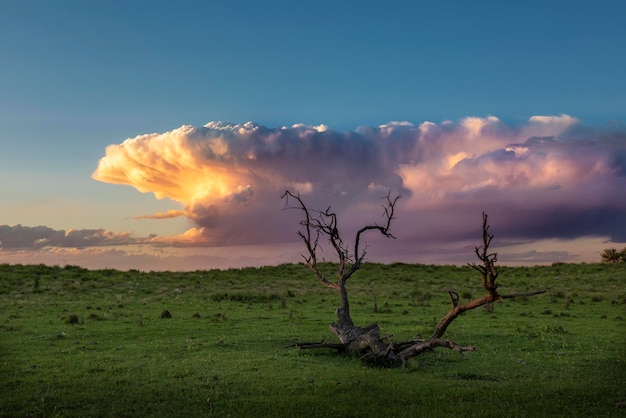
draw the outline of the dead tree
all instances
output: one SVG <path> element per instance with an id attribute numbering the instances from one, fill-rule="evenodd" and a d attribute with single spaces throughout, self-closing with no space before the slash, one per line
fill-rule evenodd
<path id="1" fill-rule="evenodd" d="M 502 295 L 497 292 L 497 253 L 489 251 L 493 236 L 489 231 L 487 214 L 483 212 L 482 235 L 482 244 L 474 249 L 480 263 L 468 263 L 468 265 L 480 273 L 486 295 L 461 305 L 458 293 L 452 290 L 447 290 L 452 306 L 439 322 L 429 338 L 400 342 L 387 342 L 388 337 L 380 337 L 378 324 L 372 324 L 364 327 L 356 326 L 350 316 L 346 282 L 361 265 L 366 254 L 365 249 L 360 250 L 359 246 L 362 233 L 371 230 L 377 230 L 386 237 L 394 238 L 389 230 L 398 196 L 393 199 L 388 194 L 384 208 L 385 225 L 376 224 L 363 227 L 356 233 L 354 251 L 351 255 L 340 237 L 337 222 L 337 215 L 328 208 L 326 211 L 311 211 L 298 196 L 287 190 L 283 196 L 287 208 L 302 209 L 305 218 L 299 223 L 303 228 L 298 234 L 304 242 L 307 252 L 303 256 L 306 264 L 315 274 L 318 280 L 327 287 L 338 290 L 341 295 L 341 307 L 336 310 L 337 322 L 331 324 L 331 331 L 338 336 L 340 343 L 313 342 L 309 343 L 296 343 L 292 345 L 303 349 L 324 348 L 331 348 L 341 352 L 358 353 L 364 364 L 384 366 L 405 366 L 408 360 L 438 347 L 449 348 L 460 352 L 476 350 L 475 346 L 463 346 L 442 337 L 449 325 L 461 314 L 492 302 L 523 296 L 530 296 L 544 293 L 544 290 L 517 293 Z M 331 280 L 323 273 L 318 262 L 319 241 L 321 237 L 327 238 L 339 257 L 337 280 Z M 297 203 L 292 206 L 290 199 Z"/>
<path id="2" fill-rule="evenodd" d="M 466 263 L 481 274 L 483 287 L 487 293 L 481 297 L 463 304 L 459 303 L 459 294 L 452 290 L 448 290 L 452 306 L 448 312 L 444 315 L 435 328 L 431 336 L 427 340 L 399 343 L 398 347 L 405 347 L 396 355 L 395 362 L 404 366 L 407 360 L 424 352 L 429 351 L 436 347 L 444 347 L 456 350 L 460 352 L 476 350 L 475 346 L 462 346 L 442 337 L 450 324 L 460 315 L 468 311 L 493 302 L 524 296 L 531 296 L 544 293 L 545 290 L 515 293 L 503 295 L 499 294 L 497 290 L 498 286 L 496 282 L 498 275 L 496 264 L 497 260 L 497 253 L 491 252 L 489 248 L 493 237 L 489 232 L 488 216 L 483 211 L 482 218 L 482 236 L 483 244 L 475 248 L 475 253 L 481 263 Z"/>
<path id="3" fill-rule="evenodd" d="M 388 193 L 383 208 L 384 221 L 382 225 L 376 224 L 367 225 L 357 231 L 354 242 L 353 252 L 351 253 L 339 234 L 337 214 L 331 211 L 330 206 L 324 211 L 313 211 L 308 208 L 298 194 L 287 191 L 282 195 L 287 209 L 302 209 L 304 219 L 299 223 L 303 228 L 297 233 L 305 244 L 306 252 L 302 256 L 306 264 L 313 272 L 318 280 L 325 286 L 340 291 L 341 305 L 336 311 L 337 321 L 331 324 L 330 330 L 339 337 L 341 344 L 295 344 L 302 348 L 312 348 L 325 347 L 334 348 L 340 351 L 361 353 L 370 352 L 384 356 L 388 346 L 379 335 L 379 329 L 378 324 L 373 324 L 363 327 L 355 325 L 350 314 L 350 308 L 346 284 L 348 280 L 361 266 L 367 252 L 367 245 L 361 246 L 362 235 L 369 231 L 377 231 L 384 236 L 390 238 L 395 238 L 390 231 L 391 222 L 394 218 L 395 205 L 400 196 L 393 198 Z M 322 237 L 326 239 L 335 252 L 338 259 L 336 275 L 334 279 L 329 278 L 317 258 L 320 251 L 320 241 Z"/>

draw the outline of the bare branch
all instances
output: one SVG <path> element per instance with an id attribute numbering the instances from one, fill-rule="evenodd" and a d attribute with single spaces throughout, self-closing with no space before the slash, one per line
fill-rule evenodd
<path id="1" fill-rule="evenodd" d="M 445 347 L 459 352 L 472 351 L 477 349 L 473 346 L 462 346 L 453 342 L 454 341 L 435 337 L 415 344 L 405 349 L 399 353 L 396 358 L 396 362 L 400 362 L 404 365 L 407 360 L 411 358 L 419 355 L 424 352 L 431 351 L 437 347 Z"/>
<path id="2" fill-rule="evenodd" d="M 535 291 L 521 292 L 505 295 L 499 295 L 499 300 L 509 299 L 513 299 L 517 297 L 525 297 L 532 296 L 545 293 L 547 291 L 545 290 L 537 290 Z"/>
<path id="3" fill-rule="evenodd" d="M 458 293 L 451 290 L 449 290 L 447 291 L 451 299 L 451 300 L 453 307 L 453 308 L 458 306 L 459 301 L 459 297 Z"/>
<path id="4" fill-rule="evenodd" d="M 376 224 L 364 226 L 356 233 L 354 249 L 354 253 L 350 254 L 339 233 L 337 214 L 329 207 L 324 211 L 315 211 L 318 217 L 312 217 L 311 211 L 307 207 L 299 195 L 287 190 L 282 197 L 285 201 L 286 209 L 301 209 L 304 213 L 304 218 L 300 223 L 304 230 L 297 233 L 305 244 L 307 255 L 302 255 L 307 265 L 316 275 L 321 282 L 328 287 L 339 288 L 353 273 L 359 269 L 366 254 L 366 249 L 360 249 L 362 234 L 370 230 L 377 230 L 386 237 L 395 238 L 390 231 L 391 222 L 394 218 L 395 205 L 400 195 L 392 199 L 389 192 L 386 196 L 386 201 L 383 207 L 384 224 Z M 338 258 L 338 278 L 337 282 L 329 280 L 318 267 L 317 253 L 319 249 L 319 240 L 322 235 L 327 237 Z M 290 199 L 294 199 L 298 203 L 294 205 L 290 204 Z"/>
<path id="5" fill-rule="evenodd" d="M 385 197 L 386 201 L 383 207 L 384 212 L 383 216 L 385 219 L 384 225 L 379 225 L 377 224 L 364 226 L 358 231 L 355 238 L 354 255 L 355 259 L 351 269 L 345 278 L 346 279 L 359 268 L 367 252 L 366 251 L 367 247 L 360 252 L 359 247 L 361 239 L 361 235 L 367 231 L 372 230 L 377 230 L 386 237 L 395 239 L 395 237 L 389 232 L 392 220 L 394 219 L 394 214 L 396 202 L 402 196 L 398 195 L 392 199 L 391 199 L 390 191 Z"/>
<path id="6" fill-rule="evenodd" d="M 495 265 L 497 261 L 497 253 L 489 253 L 489 247 L 494 236 L 489 232 L 488 216 L 484 211 L 482 215 L 483 219 L 482 227 L 483 245 L 474 248 L 477 256 L 482 263 L 482 265 L 474 263 L 468 263 L 468 265 L 481 273 L 483 287 L 491 294 L 494 299 L 497 295 L 497 287 L 496 280 L 498 276 L 498 272 Z"/>
<path id="7" fill-rule="evenodd" d="M 347 347 L 347 344 L 339 343 L 326 343 L 324 341 L 320 342 L 297 342 L 286 346 L 283 348 L 289 348 L 293 347 L 303 349 L 331 348 L 341 352 L 345 351 Z"/>
<path id="8" fill-rule="evenodd" d="M 306 264 L 315 274 L 318 280 L 325 286 L 330 288 L 339 289 L 339 284 L 328 280 L 318 266 L 317 254 L 319 246 L 319 242 L 320 234 L 324 232 L 325 224 L 318 218 L 316 219 L 312 218 L 309 210 L 302 200 L 299 194 L 294 194 L 288 190 L 281 196 L 285 201 L 285 209 L 301 209 L 304 213 L 304 219 L 299 223 L 305 230 L 296 232 L 303 241 L 307 250 L 307 254 L 301 254 Z M 297 203 L 295 206 L 290 204 L 290 199 L 294 199 Z"/>

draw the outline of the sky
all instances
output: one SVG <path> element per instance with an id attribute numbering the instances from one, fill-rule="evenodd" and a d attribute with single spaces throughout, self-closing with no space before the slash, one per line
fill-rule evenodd
<path id="1" fill-rule="evenodd" d="M 481 243 L 482 212 L 488 213 L 494 247 L 502 264 L 521 265 L 599 261 L 603 249 L 626 246 L 626 1 L 586 1 L 344 1 L 289 2 L 285 1 L 42 1 L 0 2 L 0 263 L 32 263 L 143 270 L 188 270 L 268 265 L 302 261 L 298 211 L 285 210 L 284 190 L 294 191 L 312 209 L 336 211 L 343 240 L 350 243 L 359 227 L 381 222 L 385 195 L 400 195 L 391 229 L 395 240 L 367 234 L 367 261 L 460 264 L 476 261 L 473 248 Z M 323 258 L 332 261 L 333 251 L 325 250 Z"/>

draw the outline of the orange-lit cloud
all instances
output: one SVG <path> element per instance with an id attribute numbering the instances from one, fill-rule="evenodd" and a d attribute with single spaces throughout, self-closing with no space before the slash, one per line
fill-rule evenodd
<path id="1" fill-rule="evenodd" d="M 133 219 L 169 219 L 179 217 L 181 216 L 185 216 L 185 212 L 180 210 L 169 210 L 166 212 L 157 212 L 151 215 L 145 215 L 133 216 Z"/>
<path id="2" fill-rule="evenodd" d="M 572 116 L 532 116 L 524 126 L 509 126 L 494 116 L 465 118 L 458 122 L 424 123 L 392 122 L 376 127 L 362 127 L 350 132 L 336 132 L 323 125 L 268 128 L 253 123 L 237 124 L 213 122 L 201 127 L 186 126 L 161 134 L 142 135 L 108 147 L 92 177 L 98 181 L 130 185 L 140 191 L 153 193 L 157 198 L 169 198 L 181 203 L 181 210 L 144 216 L 156 219 L 185 215 L 198 226 L 170 242 L 199 245 L 238 244 L 284 241 L 293 237 L 295 223 L 281 208 L 280 196 L 286 188 L 300 192 L 313 208 L 326 208 L 330 203 L 337 212 L 349 214 L 343 218 L 347 228 L 353 228 L 379 214 L 380 200 L 387 190 L 404 195 L 398 210 L 398 226 L 411 239 L 445 239 L 470 235 L 483 209 L 500 217 L 500 226 L 506 233 L 548 237 L 598 235 L 626 238 L 625 213 L 626 207 L 626 135 L 623 128 L 608 130 L 587 128 Z"/>
<path id="3" fill-rule="evenodd" d="M 284 239 L 286 235 L 279 229 L 281 212 L 280 194 L 287 188 L 306 194 L 323 194 L 329 197 L 345 195 L 368 193 L 368 185 L 377 182 L 389 189 L 401 186 L 399 177 L 392 171 L 381 169 L 375 147 L 355 133 L 339 133 L 331 131 L 324 125 L 313 127 L 298 125 L 276 129 L 270 129 L 251 123 L 236 125 L 214 122 L 199 128 L 187 126 L 162 134 L 142 135 L 108 147 L 92 178 L 109 183 L 130 185 L 142 192 L 151 192 L 158 198 L 168 198 L 181 203 L 183 210 L 137 216 L 141 218 L 160 219 L 184 215 L 196 223 L 202 233 L 196 236 L 198 244 L 262 242 L 267 239 Z M 346 163 L 346 159 L 363 165 L 355 174 Z M 394 182 L 385 181 L 385 177 L 391 178 Z"/>
<path id="4" fill-rule="evenodd" d="M 153 236 L 144 240 L 145 243 L 169 246 L 194 246 L 215 245 L 219 243 L 211 240 L 208 234 L 206 234 L 204 228 L 192 228 L 180 234 L 169 236 Z"/>

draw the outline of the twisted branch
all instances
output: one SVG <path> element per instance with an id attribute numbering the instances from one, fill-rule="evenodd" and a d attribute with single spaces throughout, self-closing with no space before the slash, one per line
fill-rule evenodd
<path id="1" fill-rule="evenodd" d="M 338 289 L 355 272 L 359 269 L 367 253 L 366 248 L 360 250 L 361 237 L 366 231 L 376 230 L 386 237 L 396 239 L 390 232 L 391 223 L 394 218 L 395 204 L 400 197 L 399 195 L 392 199 L 389 192 L 385 197 L 386 201 L 383 207 L 383 216 L 385 220 L 383 225 L 374 224 L 365 226 L 358 230 L 355 237 L 354 253 L 350 254 L 339 233 L 337 214 L 329 207 L 324 211 L 312 211 L 308 208 L 299 195 L 288 190 L 281 196 L 285 201 L 285 209 L 299 209 L 303 211 L 304 219 L 299 223 L 303 228 L 298 234 L 305 244 L 306 252 L 302 256 L 307 266 L 315 273 L 317 278 L 327 287 Z M 337 281 L 330 281 L 323 273 L 318 265 L 319 240 L 322 235 L 326 237 L 338 258 Z M 296 205 L 290 203 L 290 199 L 296 200 Z M 316 217 L 312 216 L 311 212 L 317 213 Z"/>

